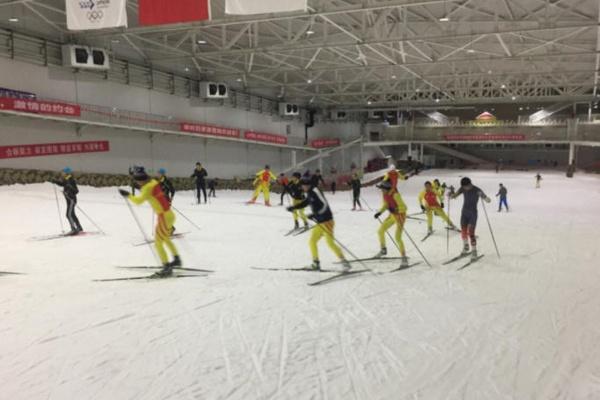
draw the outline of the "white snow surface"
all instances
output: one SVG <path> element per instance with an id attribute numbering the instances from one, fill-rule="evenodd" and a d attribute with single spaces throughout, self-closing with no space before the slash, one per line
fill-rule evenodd
<path id="1" fill-rule="evenodd" d="M 1 269 L 27 275 L 0 275 L 0 399 L 442 399 L 517 399 L 600 399 L 600 179 L 595 176 L 544 173 L 541 189 L 534 189 L 534 172 L 428 171 L 399 185 L 410 212 L 419 212 L 416 197 L 426 179 L 438 178 L 456 186 L 464 173 L 493 198 L 501 181 L 508 187 L 511 213 L 497 213 L 496 201 L 486 206 L 502 258 L 497 258 L 481 205 L 477 230 L 482 261 L 458 272 L 461 262 L 444 266 L 440 264 L 460 252 L 462 244 L 458 233 L 450 233 L 450 252 L 446 251 L 446 233 L 440 219 L 434 219 L 435 235 L 421 244 L 427 226 L 422 221 L 408 220 L 407 229 L 434 267 L 423 264 L 394 274 L 381 274 L 397 266 L 394 262 L 368 263 L 373 271 L 318 287 L 307 286 L 327 273 L 258 271 L 249 267 L 301 267 L 309 264 L 308 235 L 283 237 L 292 225 L 291 215 L 282 207 L 246 206 L 250 192 L 220 192 L 211 204 L 196 206 L 191 191 L 176 194 L 174 206 L 202 227 L 198 232 L 180 216 L 175 226 L 189 235 L 175 241 L 186 266 L 216 270 L 210 277 L 96 283 L 92 279 L 140 276 L 140 271 L 115 268 L 119 265 L 157 265 L 148 247 L 131 245 L 143 239 L 128 209 L 114 188 L 80 188 L 79 204 L 108 235 L 33 242 L 30 237 L 60 232 L 53 187 L 49 184 L 0 186 L 3 222 L 0 228 Z M 373 212 L 350 212 L 350 193 L 326 194 L 335 213 L 337 238 L 360 257 L 369 257 L 379 251 Z M 148 233 L 153 220 L 148 205 L 134 208 Z M 323 240 L 320 245 L 323 268 L 339 268 Z M 380 193 L 373 187 L 362 192 L 370 207 L 380 207 Z M 458 224 L 462 198 L 452 202 L 451 217 Z M 412 262 L 420 259 L 412 244 L 404 238 Z M 95 229 L 79 212 L 84 229 Z M 387 242 L 391 255 L 398 255 L 392 244 Z"/>

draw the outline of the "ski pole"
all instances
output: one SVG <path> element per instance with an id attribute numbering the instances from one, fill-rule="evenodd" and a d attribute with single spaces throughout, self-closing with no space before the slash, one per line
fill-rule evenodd
<path id="1" fill-rule="evenodd" d="M 447 230 L 447 251 L 447 256 L 449 253 L 449 237 L 450 229 L 448 229 Z M 448 198 L 447 216 L 450 221 L 450 199 Z M 450 224 L 448 222 L 448 228 L 450 227 Z"/>
<path id="2" fill-rule="evenodd" d="M 185 219 L 193 226 L 198 230 L 201 230 L 201 228 L 197 225 L 180 211 L 172 205 L 171 204 L 171 208 L 174 210 Z"/>
<path id="3" fill-rule="evenodd" d="M 59 220 L 61 228 L 61 233 L 63 233 L 65 232 L 63 222 L 61 217 L 60 208 L 57 192 L 56 186 L 53 185 L 54 192 L 56 203 L 58 215 Z"/>
<path id="4" fill-rule="evenodd" d="M 420 249 L 417 245 L 416 243 L 406 229 L 404 227 L 404 232 L 415 248 L 421 256 L 427 265 L 431 268 L 433 268 L 432 266 Z"/>
<path id="5" fill-rule="evenodd" d="M 106 235 L 106 234 L 95 222 L 79 205 L 76 205 L 77 209 L 90 221 L 101 234 Z"/>
<path id="6" fill-rule="evenodd" d="M 143 237 L 145 241 L 148 245 L 156 261 L 159 261 L 157 256 L 154 251 L 154 250 L 151 245 L 152 242 L 150 240 L 147 236 L 143 228 L 139 219 L 128 200 L 126 197 L 122 197 L 127 205 L 128 208 L 135 221 L 137 226 L 142 234 Z"/>
<path id="7" fill-rule="evenodd" d="M 334 236 L 333 232 L 329 231 L 325 226 L 321 225 L 322 229 L 327 229 L 329 234 L 330 234 L 334 241 L 352 257 L 353 257 L 355 261 L 359 262 L 364 268 L 372 272 L 374 272 L 369 268 L 346 246 L 342 243 Z M 316 227 L 320 224 L 316 224 L 311 227 L 311 229 Z"/>
<path id="8" fill-rule="evenodd" d="M 500 255 L 496 241 L 494 235 L 493 230 L 491 226 L 486 208 L 484 202 L 482 202 L 482 204 L 484 212 L 486 219 L 492 238 L 498 258 L 501 258 Z"/>

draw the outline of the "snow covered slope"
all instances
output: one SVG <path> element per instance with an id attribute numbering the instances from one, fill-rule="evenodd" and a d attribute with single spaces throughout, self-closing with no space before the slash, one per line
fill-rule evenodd
<path id="1" fill-rule="evenodd" d="M 193 206 L 192 193 L 177 193 L 174 205 L 203 228 L 199 231 L 178 217 L 177 230 L 190 233 L 176 242 L 187 266 L 217 270 L 209 277 L 150 281 L 93 282 L 97 278 L 136 276 L 140 271 L 119 269 L 114 266 L 156 264 L 148 246 L 132 246 L 143 239 L 116 189 L 81 188 L 80 205 L 108 234 L 38 242 L 29 238 L 61 231 L 51 184 L 0 187 L 2 211 L 0 271 L 24 272 L 28 275 L 0 275 L 0 399 L 369 399 L 501 399 L 600 399 L 600 178 L 580 175 L 568 180 L 561 174 L 545 174 L 541 189 L 534 189 L 534 173 L 473 172 L 468 175 L 493 198 L 501 181 L 508 187 L 511 213 L 496 213 L 496 203 L 486 206 L 503 258 L 497 259 L 482 209 L 478 229 L 480 251 L 486 255 L 479 263 L 457 273 L 459 263 L 442 267 L 441 263 L 461 251 L 459 234 L 450 233 L 450 252 L 446 253 L 446 233 L 439 218 L 434 221 L 435 235 L 420 244 L 426 225 L 411 219 L 406 228 L 432 263 L 393 274 L 364 274 L 320 287 L 306 286 L 326 273 L 257 271 L 249 267 L 299 267 L 310 263 L 307 236 L 283 237 L 292 225 L 291 216 L 282 207 L 246 206 L 247 192 L 220 192 L 210 205 Z M 359 257 L 368 257 L 378 251 L 376 232 L 378 225 L 371 212 L 352 212 L 349 192 L 327 195 L 335 212 L 337 237 Z M 430 171 L 399 185 L 411 212 L 419 211 L 416 198 L 424 180 L 436 177 L 458 187 L 458 172 Z M 322 266 L 338 269 L 330 250 L 321 242 Z M 381 198 L 374 187 L 362 193 L 369 206 L 378 208 Z M 147 206 L 134 209 L 149 232 L 153 218 Z M 369 263 L 374 272 L 390 271 L 396 263 Z M 451 218 L 458 223 L 461 198 L 451 203 Z M 412 261 L 420 258 L 408 240 L 404 239 Z M 85 229 L 94 230 L 93 226 L 80 214 Z"/>

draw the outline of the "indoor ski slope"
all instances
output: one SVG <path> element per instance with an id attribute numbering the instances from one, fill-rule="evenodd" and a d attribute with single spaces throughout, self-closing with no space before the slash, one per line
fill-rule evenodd
<path id="1" fill-rule="evenodd" d="M 478 230 L 481 261 L 457 273 L 460 262 L 442 267 L 442 262 L 459 253 L 462 244 L 457 233 L 450 233 L 450 252 L 446 251 L 446 233 L 440 220 L 435 220 L 436 234 L 421 244 L 427 226 L 411 219 L 406 228 L 432 263 L 392 274 L 380 274 L 397 266 L 392 262 L 368 263 L 374 271 L 319 287 L 307 286 L 327 273 L 257 271 L 249 267 L 300 267 L 310 263 L 307 236 L 283 237 L 292 226 L 291 215 L 281 207 L 247 206 L 248 192 L 220 192 L 210 205 L 193 206 L 192 193 L 177 193 L 174 205 L 203 228 L 199 231 L 178 216 L 177 230 L 191 233 L 176 241 L 187 267 L 215 269 L 211 276 L 147 281 L 96 282 L 92 279 L 137 276 L 141 271 L 115 268 L 119 265 L 151 265 L 156 262 L 147 246 L 132 246 L 143 239 L 129 211 L 115 189 L 80 188 L 79 204 L 108 234 L 37 242 L 29 238 L 61 232 L 51 184 L 0 187 L 2 209 L 0 270 L 27 273 L 0 277 L 0 399 L 241 399 L 440 399 L 497 400 L 600 399 L 600 178 L 580 174 L 569 180 L 561 174 L 543 173 L 542 189 L 534 189 L 534 171 L 526 172 L 469 172 L 471 179 L 493 198 L 501 181 L 508 187 L 511 213 L 497 213 L 495 200 L 487 208 L 502 257 L 498 260 L 481 207 Z M 335 212 L 337 237 L 359 257 L 369 257 L 379 251 L 373 212 L 351 212 L 349 191 L 327 196 Z M 410 212 L 419 211 L 416 198 L 425 180 L 436 176 L 457 186 L 462 172 L 427 172 L 399 185 Z M 370 207 L 380 206 L 380 194 L 372 187 L 362 192 Z M 153 219 L 146 206 L 135 209 L 148 233 Z M 331 253 L 321 242 L 322 267 L 337 268 Z M 462 198 L 452 202 L 451 216 L 458 223 Z M 420 259 L 409 240 L 405 240 L 412 262 Z M 80 212 L 83 228 L 95 229 Z M 389 242 L 390 254 L 398 255 Z"/>

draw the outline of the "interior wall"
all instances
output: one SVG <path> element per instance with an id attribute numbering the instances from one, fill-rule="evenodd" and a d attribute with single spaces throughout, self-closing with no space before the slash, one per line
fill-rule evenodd
<path id="1" fill-rule="evenodd" d="M 140 132 L 91 127 L 84 127 L 79 137 L 73 125 L 0 115 L 0 145 L 12 145 L 84 140 L 108 139 L 111 143 L 111 151 L 107 153 L 0 160 L 0 167 L 44 169 L 59 169 L 67 165 L 77 170 L 104 173 L 123 173 L 130 165 L 137 164 L 147 165 L 149 169 L 168 168 L 172 176 L 186 176 L 196 161 L 202 161 L 218 178 L 247 177 L 268 163 L 275 170 L 286 168 L 291 164 L 291 150 L 269 146 L 230 142 L 193 136 L 159 135 L 150 136 Z M 191 105 L 190 99 L 147 89 L 135 87 L 77 74 L 71 69 L 46 67 L 0 58 L 0 86 L 35 93 L 40 97 L 84 104 L 91 104 L 132 111 L 170 116 L 180 119 L 277 134 L 287 135 L 290 142 L 300 144 L 304 142 L 304 122 L 299 120 L 284 120 L 277 116 L 209 104 Z M 360 124 L 352 122 L 330 123 L 317 124 L 309 130 L 309 140 L 316 138 L 340 138 L 343 142 L 358 137 L 361 131 Z M 298 162 L 316 153 L 297 151 Z"/>

